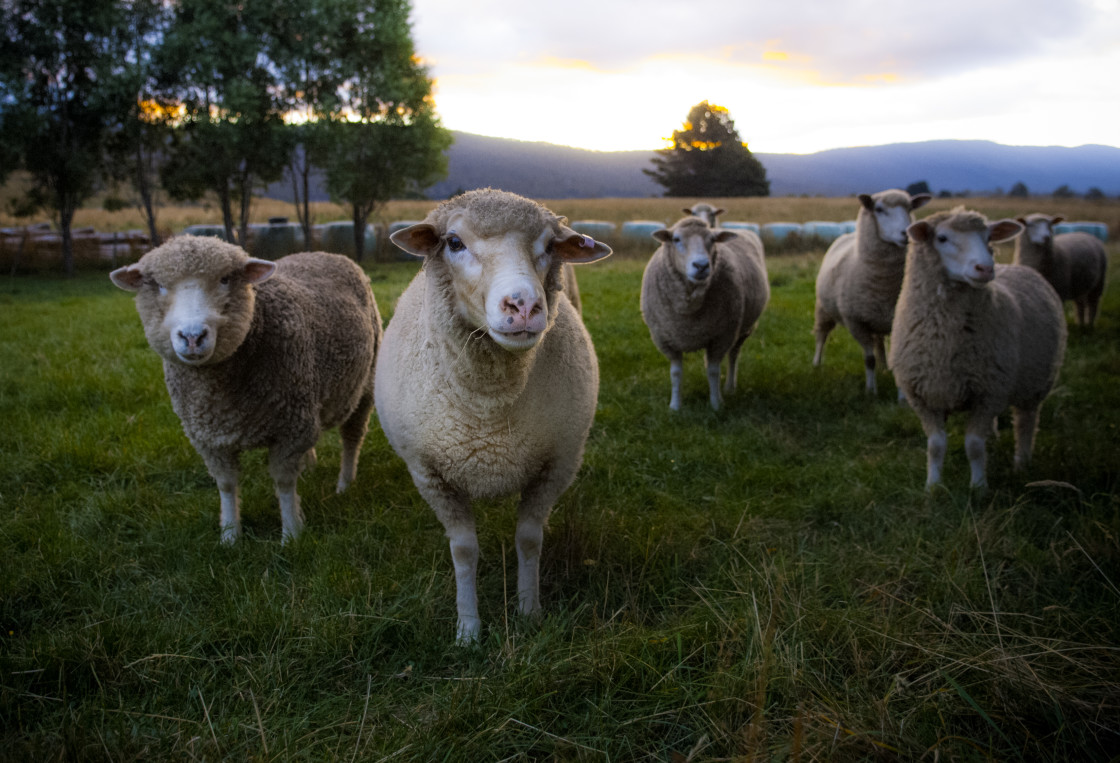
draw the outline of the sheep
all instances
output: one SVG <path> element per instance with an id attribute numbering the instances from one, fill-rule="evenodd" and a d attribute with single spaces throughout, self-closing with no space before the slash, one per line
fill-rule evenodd
<path id="1" fill-rule="evenodd" d="M 1075 301 L 1078 324 L 1083 328 L 1093 328 L 1104 286 L 1107 260 L 1105 248 L 1099 239 L 1087 233 L 1075 232 L 1053 235 L 1053 228 L 1065 218 L 1037 213 L 1017 219 L 1027 230 L 1016 240 L 1014 262 L 1038 270 L 1053 287 L 1063 301 Z"/>
<path id="2" fill-rule="evenodd" d="M 144 255 L 138 262 L 111 272 L 112 283 L 136 294 L 135 301 L 149 345 L 162 357 L 165 380 L 172 404 L 186 434 L 216 482 L 220 497 L 221 542 L 232 544 L 241 534 L 239 491 L 240 454 L 260 446 L 269 448 L 269 469 L 281 510 L 283 543 L 298 537 L 304 523 L 296 483 L 303 466 L 315 463 L 314 447 L 322 430 L 340 427 L 343 457 L 336 489 L 341 493 L 355 478 L 358 456 L 367 428 L 373 401 L 373 372 L 382 332 L 381 320 L 368 277 L 356 264 L 342 256 L 318 252 L 289 255 L 274 262 L 249 257 L 243 249 L 212 237 L 178 236 Z"/>
<path id="3" fill-rule="evenodd" d="M 886 366 L 884 340 L 891 331 L 891 323 L 902 280 L 906 257 L 907 227 L 912 221 L 912 211 L 928 203 L 932 197 L 928 194 L 911 195 L 899 189 L 888 189 L 871 195 L 861 194 L 855 232 L 840 235 L 827 250 L 816 279 L 815 326 L 816 348 L 812 363 L 815 368 L 821 366 L 826 340 L 837 323 L 843 324 L 863 349 L 865 367 L 866 393 L 877 394 L 876 363 Z"/>
<path id="4" fill-rule="evenodd" d="M 927 434 L 927 489 L 939 483 L 947 445 L 946 418 L 957 410 L 967 413 L 965 448 L 971 468 L 971 486 L 986 487 L 986 438 L 1001 411 L 1012 406 L 1016 448 L 1013 465 L 1017 471 L 1029 465 L 1041 404 L 1051 389 L 1061 367 L 1066 341 L 1066 327 L 1060 300 L 1052 288 L 1035 270 L 1019 265 L 995 265 L 990 244 L 1011 239 L 1023 230 L 1016 220 L 987 221 L 980 213 L 958 208 L 912 224 L 907 230 L 911 239 L 902 289 L 895 312 L 890 367 Z"/>
<path id="5" fill-rule="evenodd" d="M 714 229 L 718 227 L 718 216 L 725 212 L 724 208 L 715 207 L 709 204 L 703 202 L 699 202 L 690 207 L 686 207 L 682 209 L 683 213 L 687 216 L 696 216 L 706 221 L 710 227 Z"/>
<path id="6" fill-rule="evenodd" d="M 762 242 L 754 232 L 711 228 L 701 217 L 684 217 L 671 228 L 656 231 L 651 235 L 661 243 L 644 270 L 640 298 L 640 308 L 654 344 L 670 360 L 671 410 L 681 410 L 682 353 L 704 349 L 706 358 L 710 406 L 718 411 L 723 402 L 719 382 L 721 361 L 728 355 L 729 365 L 723 391 L 730 393 L 736 388 L 738 356 L 742 345 L 752 332 L 769 299 L 769 286 Z"/>
<path id="7" fill-rule="evenodd" d="M 440 204 L 421 223 L 393 234 L 390 239 L 405 252 L 424 258 L 424 266 L 402 295 L 388 325 L 377 365 L 375 399 L 381 426 L 393 450 L 405 461 L 417 489 L 442 523 L 449 541 L 457 587 L 457 643 L 477 642 L 481 628 L 477 599 L 478 544 L 471 502 L 520 493 L 515 540 L 518 562 L 519 612 L 528 615 L 540 611 L 539 562 L 545 524 L 555 502 L 576 477 L 597 403 L 599 372 L 591 337 L 561 287 L 564 264 L 595 262 L 612 253 L 609 247 L 571 229 L 543 205 L 514 194 L 487 188 L 468 192 Z"/>

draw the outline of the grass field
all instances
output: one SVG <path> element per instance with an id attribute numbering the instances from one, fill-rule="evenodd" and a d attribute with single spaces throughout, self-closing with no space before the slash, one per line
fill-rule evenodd
<path id="1" fill-rule="evenodd" d="M 1120 748 L 1120 245 L 1111 243 L 1111 282 L 1095 332 L 1072 330 L 1063 373 L 1043 412 L 1033 465 L 1026 474 L 1012 474 L 1009 422 L 990 445 L 989 492 L 970 494 L 960 421 L 951 429 L 945 489 L 924 493 L 925 441 L 913 412 L 896 404 L 887 373 L 874 400 L 865 397 L 860 349 L 843 329 L 833 333 L 823 368 L 811 368 L 813 283 L 821 252 L 770 258 L 772 301 L 743 353 L 738 391 L 718 415 L 709 409 L 701 360 L 686 357 L 683 411 L 669 412 L 668 363 L 653 348 L 636 306 L 642 261 L 620 257 L 579 270 L 586 317 L 602 366 L 600 404 L 581 475 L 554 511 L 542 558 L 542 619 L 528 622 L 516 614 L 513 502 L 479 506 L 481 645 L 454 647 L 454 581 L 443 531 L 375 425 L 366 443 L 355 485 L 337 497 L 338 438 L 331 432 L 319 448 L 319 465 L 300 480 L 308 528 L 296 544 L 280 546 L 280 518 L 262 452 L 245 458 L 244 537 L 233 549 L 218 544 L 218 493 L 171 412 L 157 357 L 147 346 L 131 300 L 99 272 L 0 279 L 0 551 L 0 759 L 19 760 L 695 760 L 1115 760 Z M 371 265 L 374 290 L 386 319 L 416 264 Z"/>

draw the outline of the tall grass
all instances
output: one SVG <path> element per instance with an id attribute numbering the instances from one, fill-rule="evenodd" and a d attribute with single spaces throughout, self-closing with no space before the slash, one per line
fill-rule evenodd
<path id="1" fill-rule="evenodd" d="M 742 355 L 739 389 L 719 414 L 709 410 L 702 362 L 686 357 L 682 412 L 668 411 L 668 363 L 653 348 L 636 306 L 642 261 L 610 260 L 578 270 L 588 323 L 602 366 L 599 408 L 580 476 L 555 509 L 542 560 L 543 618 L 527 621 L 516 614 L 512 501 L 479 506 L 481 645 L 454 647 L 454 581 L 443 531 L 375 425 L 366 441 L 356 483 L 341 497 L 333 493 L 339 446 L 333 432 L 321 443 L 319 465 L 300 480 L 308 529 L 296 544 L 281 547 L 279 518 L 262 452 L 245 458 L 244 537 L 233 549 L 218 544 L 216 490 L 170 409 L 157 358 L 147 347 L 131 300 L 100 275 L 7 278 L 0 283 L 5 328 L 0 339 L 0 758 L 15 760 L 505 760 L 519 758 L 578 760 L 1111 760 L 1120 750 L 1120 264 L 1114 243 L 1110 284 L 1095 332 L 1073 330 L 1058 387 L 1044 406 L 1034 462 L 1027 474 L 1012 473 L 1010 427 L 990 443 L 990 492 L 970 493 L 960 423 L 952 429 L 944 491 L 924 493 L 924 439 L 913 412 L 897 404 L 886 373 L 877 400 L 864 396 L 861 351 L 844 331 L 832 336 L 824 368 L 811 368 L 813 281 L 821 252 L 770 259 L 773 299 Z M 403 262 L 372 267 L 373 289 L 386 316 L 417 266 Z"/>

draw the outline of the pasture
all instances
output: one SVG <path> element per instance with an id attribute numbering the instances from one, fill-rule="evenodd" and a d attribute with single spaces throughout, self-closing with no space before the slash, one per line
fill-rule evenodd
<path id="1" fill-rule="evenodd" d="M 329 432 L 299 486 L 308 525 L 297 543 L 280 546 L 280 517 L 262 451 L 246 457 L 242 498 L 246 536 L 232 549 L 218 544 L 218 493 L 170 408 L 158 358 L 147 346 L 131 299 L 97 271 L 66 280 L 43 274 L 0 279 L 0 553 L 0 758 L 15 760 L 659 760 L 1111 760 L 1120 754 L 1120 247 L 1111 242 L 1109 284 L 1094 333 L 1072 329 L 1060 382 L 1045 405 L 1031 469 L 1013 474 L 1009 416 L 989 444 L 989 491 L 970 493 L 960 422 L 951 427 L 944 488 L 925 494 L 925 437 L 884 371 L 877 400 L 864 395 L 860 349 L 842 328 L 832 334 L 822 369 L 811 368 L 813 285 L 822 250 L 769 258 L 772 301 L 742 353 L 739 386 L 720 413 L 710 411 L 700 356 L 686 356 L 682 412 L 670 413 L 668 362 L 654 349 L 637 308 L 642 251 L 578 269 L 586 319 L 602 366 L 599 406 L 580 476 L 555 509 L 541 558 L 543 618 L 527 621 L 516 614 L 513 501 L 479 506 L 481 644 L 456 648 L 454 582 L 446 538 L 374 421 L 351 490 L 335 496 L 339 438 Z M 374 290 L 386 320 L 417 264 L 369 263 Z M 591 216 L 617 202 L 553 204 L 574 219 Z M 621 220 L 674 215 L 636 199 Z M 773 211 L 774 219 L 829 219 L 804 207 Z"/>

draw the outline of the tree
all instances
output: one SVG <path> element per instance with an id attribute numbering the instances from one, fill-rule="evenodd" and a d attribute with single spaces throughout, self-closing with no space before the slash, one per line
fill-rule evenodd
<path id="1" fill-rule="evenodd" d="M 919 194 L 933 194 L 927 181 L 923 180 L 921 181 L 917 181 L 910 184 L 905 189 L 908 194 L 912 196 Z"/>
<path id="2" fill-rule="evenodd" d="M 1012 187 L 1008 193 L 1008 197 L 1019 198 L 1028 198 L 1030 194 L 1027 186 L 1021 181 L 1017 181 Z"/>
<path id="3" fill-rule="evenodd" d="M 298 23 L 289 6 L 276 7 L 270 0 L 243 0 L 237 4 L 220 0 L 179 0 L 159 53 L 160 81 L 166 96 L 180 104 L 183 110 L 160 177 L 174 199 L 197 199 L 209 190 L 217 196 L 228 239 L 246 245 L 254 189 L 281 179 L 290 151 L 290 134 L 285 129 L 281 102 L 276 98 L 278 69 L 275 64 L 282 25 Z M 234 204 L 238 206 L 238 235 L 234 237 Z"/>
<path id="4" fill-rule="evenodd" d="M 451 143 L 451 134 L 440 125 L 431 98 L 431 79 L 415 57 L 408 18 L 411 8 L 408 0 L 340 0 L 340 51 L 345 54 L 342 64 L 351 75 L 339 91 L 341 110 L 325 126 L 327 139 L 314 142 L 314 162 L 325 170 L 329 195 L 352 206 L 356 259 L 363 258 L 365 231 L 371 213 L 391 199 L 426 187 L 447 174 L 445 152 Z"/>
<path id="5" fill-rule="evenodd" d="M 727 109 L 704 101 L 692 107 L 682 128 L 673 132 L 672 147 L 659 150 L 653 160 L 654 168 L 642 170 L 665 188 L 665 197 L 709 197 L 768 196 L 770 191 L 765 169 L 741 140 Z"/>
<path id="6" fill-rule="evenodd" d="M 112 123 L 106 148 L 108 156 L 108 176 L 114 181 L 128 183 L 136 193 L 135 203 L 147 223 L 151 244 L 157 247 L 161 242 L 157 221 L 159 183 L 158 170 L 165 155 L 176 106 L 161 98 L 156 91 L 155 55 L 166 33 L 171 18 L 170 7 L 162 0 L 132 0 L 121 4 L 124 22 L 117 39 L 119 47 L 116 57 L 119 62 L 113 85 L 118 91 L 114 100 L 119 111 Z"/>
<path id="7" fill-rule="evenodd" d="M 112 81 L 120 16 L 117 0 L 6 0 L 0 8 L 0 22 L 9 37 L 0 52 L 0 140 L 17 165 L 28 172 L 32 180 L 28 204 L 45 207 L 56 213 L 62 244 L 64 272 L 72 276 L 74 267 L 71 228 L 74 214 L 84 200 L 90 196 L 103 169 L 108 114 L 116 111 Z"/>
<path id="8" fill-rule="evenodd" d="M 1085 200 L 1096 201 L 1100 201 L 1105 199 L 1105 193 L 1098 187 L 1095 186 L 1088 189 L 1085 195 Z"/>
<path id="9" fill-rule="evenodd" d="M 1074 191 L 1070 188 L 1068 184 L 1063 184 L 1054 190 L 1052 194 L 1054 198 L 1066 199 L 1076 197 Z"/>

